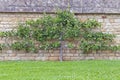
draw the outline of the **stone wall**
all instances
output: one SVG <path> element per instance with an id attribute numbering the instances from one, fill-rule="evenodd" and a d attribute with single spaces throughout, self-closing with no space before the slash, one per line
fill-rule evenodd
<path id="1" fill-rule="evenodd" d="M 56 12 L 57 8 L 58 9 L 64 10 L 69 8 L 71 12 L 77 13 L 77 15 L 76 15 L 79 19 L 83 21 L 87 19 L 95 19 L 102 23 L 102 28 L 98 29 L 101 30 L 103 32 L 107 33 L 111 33 L 116 35 L 115 41 L 115 45 L 120 45 L 120 4 L 120 0 L 0 0 L 0 31 L 9 31 L 16 28 L 18 24 L 30 19 L 35 19 L 40 18 L 44 15 L 42 14 L 43 12 L 52 13 Z M 41 61 L 50 60 L 59 60 L 59 50 L 55 50 L 41 51 L 40 49 L 39 53 L 27 53 L 20 51 L 15 51 L 11 50 L 7 49 L 9 50 L 4 50 L 0 52 L 0 60 L 43 60 Z M 82 54 L 82 52 L 78 50 L 73 50 L 65 49 L 63 53 L 63 59 L 66 60 L 75 60 L 94 59 L 120 59 L 120 52 L 116 51 L 117 52 L 105 51 L 92 52 L 89 54 Z M 2 38 L 0 39 L 0 43 L 7 43 L 11 40 Z"/>
<path id="2" fill-rule="evenodd" d="M 83 21 L 87 19 L 95 19 L 102 23 L 102 28 L 98 29 L 100 30 L 107 33 L 111 33 L 116 35 L 117 37 L 115 39 L 115 44 L 119 45 L 120 43 L 120 15 L 112 14 L 78 14 L 80 15 L 76 15 L 79 19 Z M 40 50 L 39 53 L 26 53 L 22 51 L 20 51 L 4 50 L 0 52 L 0 60 L 43 60 L 41 61 L 50 60 L 59 60 L 59 50 L 48 50 L 44 51 Z M 20 23 L 30 19 L 35 19 L 40 18 L 44 15 L 43 14 L 35 13 L 0 13 L 0 31 L 8 31 L 13 29 L 17 27 L 18 23 Z M 91 59 L 120 59 L 120 52 L 116 51 L 117 52 L 105 51 L 92 52 L 88 54 L 84 54 L 80 51 L 78 50 L 74 50 L 64 49 L 63 54 L 63 60 L 83 60 L 88 59 L 86 60 Z M 0 43 L 5 43 L 9 42 L 9 40 L 5 40 L 4 38 L 2 39 L 0 39 Z"/>
<path id="3" fill-rule="evenodd" d="M 21 51 L 17 51 L 16 53 L 16 51 L 8 50 L 4 50 L 4 52 L 3 50 L 1 54 L 0 52 L 0 61 L 13 60 L 33 60 L 48 61 L 58 61 L 59 59 L 59 50 L 48 50 L 44 51 L 40 50 L 39 53 L 26 53 Z M 106 51 L 93 52 L 89 54 L 83 54 L 81 51 L 77 50 L 64 50 L 63 53 L 63 60 L 66 61 L 72 61 L 87 60 L 120 60 L 120 52 L 116 52 Z"/>
<path id="4" fill-rule="evenodd" d="M 0 0 L 0 12 L 55 12 L 57 8 L 62 9 L 67 9 L 69 7 L 70 10 L 76 13 L 120 13 L 120 0 Z"/>

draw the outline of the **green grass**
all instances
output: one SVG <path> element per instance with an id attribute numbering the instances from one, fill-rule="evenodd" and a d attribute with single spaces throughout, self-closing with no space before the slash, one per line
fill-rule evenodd
<path id="1" fill-rule="evenodd" d="M 96 61 L 92 60 L 94 61 L 81 61 L 63 62 L 49 62 L 31 61 L 14 61 L 0 62 L 0 80 L 120 80 L 120 61 Z"/>

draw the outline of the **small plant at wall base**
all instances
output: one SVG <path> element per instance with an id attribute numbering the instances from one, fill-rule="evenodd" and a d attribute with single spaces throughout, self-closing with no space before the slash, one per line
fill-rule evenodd
<path id="1" fill-rule="evenodd" d="M 73 13 L 72 13 L 68 11 L 60 11 L 54 16 L 46 15 L 42 18 L 35 20 L 29 20 L 24 23 L 25 24 L 20 24 L 17 29 L 18 30 L 14 30 L 6 32 L 1 32 L 0 35 L 2 37 L 15 37 L 15 38 L 17 41 L 10 44 L 9 43 L 9 47 L 15 50 L 24 50 L 28 52 L 38 52 L 39 49 L 45 49 L 43 50 L 52 49 L 59 49 L 60 47 L 61 51 L 65 45 L 61 43 L 63 42 L 67 42 L 67 46 L 70 46 L 67 48 L 74 48 L 82 50 L 84 53 L 88 53 L 89 51 L 106 50 L 118 50 L 119 48 L 119 46 L 112 46 L 111 42 L 112 43 L 115 36 L 111 34 L 104 33 L 99 31 L 100 32 L 96 32 L 93 30 L 101 26 L 101 24 L 95 20 L 87 20 L 83 22 L 78 20 Z M 3 49 L 3 47 L 1 43 L 0 49 Z M 75 41 L 80 44 L 75 44 L 74 41 Z M 71 42 L 71 38 L 72 40 L 72 45 Z"/>

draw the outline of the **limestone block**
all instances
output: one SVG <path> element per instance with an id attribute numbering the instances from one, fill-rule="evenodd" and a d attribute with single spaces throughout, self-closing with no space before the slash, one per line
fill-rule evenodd
<path id="1" fill-rule="evenodd" d="M 59 57 L 49 57 L 48 59 L 51 61 L 58 61 L 59 59 Z"/>
<path id="2" fill-rule="evenodd" d="M 0 61 L 4 61 L 5 60 L 4 57 L 0 57 Z"/>
<path id="3" fill-rule="evenodd" d="M 92 60 L 96 58 L 94 56 L 90 57 L 88 57 L 88 56 L 84 58 L 87 60 Z"/>
<path id="4" fill-rule="evenodd" d="M 60 56 L 60 54 L 54 53 L 52 54 L 51 52 L 50 56 L 52 57 L 56 57 Z"/>
<path id="5" fill-rule="evenodd" d="M 95 55 L 90 53 L 86 56 L 91 57 L 93 57 Z"/>
<path id="6" fill-rule="evenodd" d="M 78 57 L 79 55 L 80 54 L 76 53 L 72 55 L 75 57 Z"/>
<path id="7" fill-rule="evenodd" d="M 109 57 L 109 60 L 117 60 L 118 58 L 119 57 L 111 56 L 113 57 Z"/>
<path id="8" fill-rule="evenodd" d="M 43 57 L 38 56 L 40 57 L 35 57 L 35 60 L 40 60 L 41 62 L 42 58 Z"/>
<path id="9" fill-rule="evenodd" d="M 117 24 L 118 21 L 119 24 L 120 20 L 120 19 L 116 19 L 114 20 Z"/>
<path id="10" fill-rule="evenodd" d="M 71 59 L 71 57 L 67 56 L 63 57 L 63 60 L 66 61 L 70 61 Z"/>
<path id="11" fill-rule="evenodd" d="M 98 19 L 98 22 L 103 22 L 105 20 L 101 19 Z"/>
<path id="12" fill-rule="evenodd" d="M 9 57 L 5 56 L 4 60 L 21 60 L 20 57 L 13 57 L 7 56 Z"/>
<path id="13" fill-rule="evenodd" d="M 117 57 L 118 60 L 120 60 L 120 57 Z"/>
<path id="14" fill-rule="evenodd" d="M 70 60 L 75 61 L 81 60 L 80 57 L 71 57 Z"/>
<path id="15" fill-rule="evenodd" d="M 67 56 L 65 57 L 70 56 L 70 57 L 74 56 L 74 54 L 68 53 L 67 54 L 63 54 L 63 56 Z"/>
<path id="16" fill-rule="evenodd" d="M 20 57 L 20 60 L 35 60 L 35 57 Z"/>
<path id="17" fill-rule="evenodd" d="M 105 60 L 109 60 L 109 57 L 107 56 L 103 56 L 104 61 Z"/>
<path id="18" fill-rule="evenodd" d="M 25 56 L 28 57 L 36 57 L 40 54 L 36 53 L 26 53 Z"/>
<path id="19" fill-rule="evenodd" d="M 17 54 L 16 53 L 12 53 L 7 55 L 10 57 L 16 57 Z"/>
<path id="20" fill-rule="evenodd" d="M 116 53 L 115 56 L 120 57 L 120 53 Z"/>
<path id="21" fill-rule="evenodd" d="M 38 56 L 40 57 L 35 57 L 35 60 L 46 61 L 48 60 L 48 57 L 42 57 Z"/>
<path id="22" fill-rule="evenodd" d="M 8 54 L 12 54 L 14 52 L 11 50 L 7 50 L 6 53 Z"/>
<path id="23" fill-rule="evenodd" d="M 19 53 L 15 56 L 20 57 L 25 57 L 27 55 L 23 53 Z"/>

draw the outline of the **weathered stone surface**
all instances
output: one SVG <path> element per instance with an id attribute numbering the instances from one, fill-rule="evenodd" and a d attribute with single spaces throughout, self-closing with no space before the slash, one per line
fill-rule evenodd
<path id="1" fill-rule="evenodd" d="M 49 57 L 49 60 L 52 61 L 58 61 L 59 59 L 59 57 Z"/>
<path id="2" fill-rule="evenodd" d="M 48 57 L 44 56 L 46 57 L 35 57 L 35 60 L 46 61 L 48 60 Z"/>
<path id="3" fill-rule="evenodd" d="M 3 59 L 6 60 L 21 60 L 20 57 L 12 57 L 8 56 L 7 58 L 7 56 Z M 27 59 L 27 58 L 26 57 L 26 59 Z"/>
<path id="4" fill-rule="evenodd" d="M 82 7 L 82 0 L 70 0 L 70 5 L 73 7 L 78 7 L 76 8 L 80 7 L 78 8 Z"/>
<path id="5" fill-rule="evenodd" d="M 83 0 L 82 4 L 83 2 L 82 10 L 83 8 L 82 12 L 85 13 L 104 13 L 103 6 L 103 0 Z"/>
<path id="6" fill-rule="evenodd" d="M 96 58 L 93 56 L 91 57 L 85 57 L 86 60 L 92 60 Z"/>
<path id="7" fill-rule="evenodd" d="M 60 9 L 64 10 L 70 8 L 71 11 L 77 13 L 120 13 L 120 1 L 118 0 L 0 0 L 0 12 L 54 12 L 58 9 Z"/>
<path id="8" fill-rule="evenodd" d="M 39 50 L 38 54 L 34 53 L 27 53 L 23 51 L 6 50 L 2 50 L 1 52 L 0 50 L 0 60 L 31 60 L 38 60 L 42 61 L 53 60 L 59 60 L 60 54 L 59 55 L 59 50 Z M 83 21 L 86 19 L 86 21 L 89 17 L 89 19 L 93 19 L 93 18 L 97 20 L 103 24 L 100 30 L 106 33 L 112 33 L 116 35 L 115 42 L 116 45 L 120 45 L 120 15 L 104 14 L 81 14 L 83 15 L 79 14 L 81 15 L 77 15 L 77 18 Z M 73 49 L 73 50 L 65 48 L 63 51 L 63 60 L 86 60 L 84 59 L 91 60 L 93 59 L 98 60 L 108 60 L 119 59 L 120 61 L 120 51 L 114 51 L 116 52 L 108 51 L 95 51 L 88 53 L 90 54 L 85 54 L 80 50 Z M 35 19 L 40 18 L 44 15 L 43 14 L 33 13 L 4 13 L 0 13 L 0 31 L 7 31 L 13 28 L 18 25 L 19 22 L 21 22 L 31 19 L 37 20 Z M 5 42 L 9 43 L 10 42 L 16 42 L 14 41 L 10 41 L 11 39 L 2 38 L 1 37 L 0 42 L 6 43 Z M 105 17 L 106 15 L 106 18 L 102 18 Z"/>
<path id="9" fill-rule="evenodd" d="M 60 56 L 59 52 L 58 54 L 52 53 L 49 55 L 52 57 L 59 57 Z"/>
<path id="10" fill-rule="evenodd" d="M 70 10 L 71 12 L 78 13 L 82 13 L 82 8 L 75 7 L 71 7 Z"/>
<path id="11" fill-rule="evenodd" d="M 44 0 L 42 1 L 48 4 L 47 5 L 47 6 L 60 7 L 68 7 L 69 5 L 69 0 Z M 45 2 L 45 1 L 46 1 L 47 2 Z"/>
<path id="12" fill-rule="evenodd" d="M 58 8 L 62 9 L 66 9 L 66 8 L 68 5 L 68 0 L 34 0 L 36 1 L 32 0 L 0 0 L 0 8 L 1 6 L 0 12 L 52 12 L 56 11 L 54 10 Z"/>
<path id="13" fill-rule="evenodd" d="M 23 56 L 25 57 L 19 57 L 21 61 L 22 60 L 35 60 L 35 57 L 29 57 Z M 13 59 L 14 59 L 14 58 L 13 57 Z"/>
<path id="14" fill-rule="evenodd" d="M 120 0 L 104 0 L 104 12 L 107 13 L 116 13 L 120 12 Z"/>
<path id="15" fill-rule="evenodd" d="M 11 50 L 7 50 L 6 53 L 11 54 L 14 52 Z"/>
<path id="16" fill-rule="evenodd" d="M 67 56 L 68 57 L 63 57 L 63 60 L 66 61 L 67 61 L 71 60 L 71 57 Z"/>

